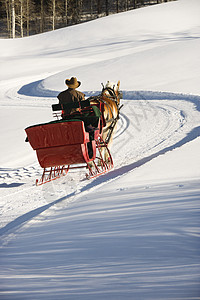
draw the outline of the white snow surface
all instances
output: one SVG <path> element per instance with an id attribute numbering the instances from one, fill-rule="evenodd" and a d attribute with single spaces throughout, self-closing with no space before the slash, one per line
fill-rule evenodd
<path id="1" fill-rule="evenodd" d="M 11 40 L 0 39 L 0 133 L 1 137 L 0 156 L 0 299 L 6 300 L 25 299 L 101 299 L 140 299 L 144 300 L 167 299 L 200 299 L 200 111 L 200 0 L 179 0 L 114 15 L 86 23 L 34 36 Z M 102 82 L 120 80 L 123 93 L 121 115 L 111 150 L 114 161 L 114 169 L 105 175 L 89 181 L 85 178 L 85 170 L 71 171 L 64 177 L 39 187 L 35 187 L 35 179 L 40 177 L 42 172 L 35 153 L 25 139 L 25 128 L 34 124 L 52 121 L 51 105 L 57 102 L 57 93 L 66 88 L 64 80 L 75 75 L 82 83 L 80 88 L 87 96 L 99 94 Z"/>

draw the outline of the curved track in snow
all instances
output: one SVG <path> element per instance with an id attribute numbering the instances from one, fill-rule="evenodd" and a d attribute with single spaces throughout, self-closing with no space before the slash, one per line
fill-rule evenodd
<path id="1" fill-rule="evenodd" d="M 158 94 L 158 93 L 151 92 L 151 97 L 147 97 L 150 92 L 140 92 L 139 99 L 134 99 L 124 100 L 124 106 L 122 110 L 122 118 L 119 123 L 119 128 L 116 134 L 112 151 L 118 166 L 127 165 L 134 162 L 151 155 L 155 156 L 164 153 L 169 150 L 172 150 L 181 145 L 199 136 L 198 129 L 194 130 L 199 127 L 198 119 L 199 101 L 198 97 L 188 99 L 186 95 L 185 98 L 182 94 L 182 99 L 179 99 L 180 95 L 172 94 L 168 94 L 168 99 L 166 99 L 167 93 L 160 93 L 160 99 L 156 99 Z M 136 95 L 136 93 L 130 92 L 130 95 Z"/>
<path id="2" fill-rule="evenodd" d="M 89 181 L 85 179 L 85 171 L 70 171 L 67 176 L 57 180 L 53 183 L 49 183 L 41 187 L 34 187 L 35 179 L 42 171 L 37 163 L 33 162 L 26 167 L 9 170 L 1 169 L 0 174 L 0 185 L 8 188 L 4 190 L 3 198 L 5 201 L 4 211 L 6 220 L 10 219 L 10 223 L 6 224 L 3 217 L 2 229 L 0 231 L 3 234 L 12 228 L 17 227 L 57 203 L 74 201 L 74 197 L 80 196 L 84 192 L 88 192 L 99 186 L 117 178 L 155 158 L 160 155 L 179 147 L 200 135 L 199 125 L 198 120 L 200 97 L 168 93 L 164 93 L 140 91 L 124 91 L 124 98 L 127 100 L 122 100 L 123 106 L 111 150 L 114 160 L 114 169 L 105 175 Z M 14 88 L 7 93 L 13 100 L 15 104 L 27 101 L 27 105 L 31 105 L 32 109 L 46 106 L 48 102 L 48 110 L 52 102 L 45 98 L 28 96 L 18 93 L 18 90 Z M 18 216 L 15 212 L 11 213 L 8 207 L 15 198 L 24 199 L 26 195 L 29 195 L 33 205 L 29 206 L 27 201 L 19 202 L 19 207 Z M 10 193 L 9 187 L 15 187 L 15 191 Z M 7 202 L 7 197 L 11 200 Z M 53 99 L 53 103 L 57 100 Z"/>

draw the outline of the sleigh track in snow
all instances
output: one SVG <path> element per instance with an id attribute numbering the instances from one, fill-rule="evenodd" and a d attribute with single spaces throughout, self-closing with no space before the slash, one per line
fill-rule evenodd
<path id="1" fill-rule="evenodd" d="M 129 172 L 151 160 L 165 153 L 183 145 L 199 136 L 199 127 L 192 123 L 193 116 L 199 109 L 200 97 L 168 93 L 140 92 L 140 98 L 135 92 L 129 92 L 128 100 L 123 100 L 124 107 L 121 113 L 121 118 L 118 123 L 118 128 L 115 135 L 112 151 L 115 162 L 115 169 L 102 177 L 93 179 L 88 183 L 84 176 L 83 172 L 74 170 L 68 178 L 68 188 L 65 184 L 65 178 L 57 180 L 57 184 L 53 183 L 48 187 L 42 187 L 38 189 L 38 194 L 46 195 L 45 200 L 47 204 L 42 206 L 38 203 L 38 206 L 31 212 L 27 206 L 27 212 L 16 218 L 2 228 L 2 234 L 20 226 L 45 210 L 57 203 L 65 202 L 65 203 L 73 201 L 74 197 L 84 192 L 88 193 L 91 190 L 109 182 L 120 176 Z M 32 180 L 35 175 L 39 173 L 39 166 L 35 163 L 26 167 L 14 169 L 8 168 L 0 168 L 0 186 L 5 189 L 1 199 L 11 197 L 15 194 L 20 194 L 35 193 L 34 190 Z M 141 138 L 149 126 L 150 120 L 155 119 L 155 113 L 158 119 L 162 118 L 166 121 L 155 130 L 149 138 Z M 53 201 L 48 192 L 50 189 L 54 194 Z M 126 140 L 126 153 L 124 153 L 123 146 Z M 13 193 L 8 187 L 16 187 Z M 128 162 L 126 154 L 129 156 Z M 137 142 L 140 141 L 140 146 Z"/>

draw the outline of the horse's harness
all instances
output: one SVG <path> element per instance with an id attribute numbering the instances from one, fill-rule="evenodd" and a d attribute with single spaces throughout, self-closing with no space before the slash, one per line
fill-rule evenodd
<path id="1" fill-rule="evenodd" d="M 112 115 L 113 116 L 109 119 L 105 119 L 106 124 L 107 123 L 111 123 L 109 126 L 104 129 L 104 132 L 107 132 L 107 137 L 106 135 L 105 143 L 108 144 L 112 135 L 114 129 L 119 119 L 120 109 L 121 109 L 123 105 L 120 105 L 118 102 L 118 98 L 113 88 L 107 87 L 103 88 L 103 89 L 100 95 L 91 97 L 88 99 L 93 99 L 96 101 L 102 102 L 108 109 L 108 111 L 111 111 Z M 108 91 L 109 95 L 107 96 L 106 94 L 106 97 L 110 100 L 115 103 L 117 110 L 117 116 L 115 117 L 111 106 L 108 102 L 103 99 L 103 96 L 105 91 Z M 119 97 L 121 98 L 121 96 L 119 93 Z"/>

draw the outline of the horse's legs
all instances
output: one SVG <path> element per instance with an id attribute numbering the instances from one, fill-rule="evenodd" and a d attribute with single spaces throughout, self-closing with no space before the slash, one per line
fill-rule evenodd
<path id="1" fill-rule="evenodd" d="M 109 153 L 105 147 L 103 147 L 101 149 L 101 153 L 102 157 L 106 163 L 107 162 L 108 162 L 110 156 Z M 111 135 L 108 143 L 107 144 L 108 149 L 110 150 L 113 140 L 113 135 L 115 130 L 114 130 Z M 105 142 L 106 140 L 106 139 L 108 132 L 106 131 L 105 133 L 104 131 L 102 137 Z"/>

